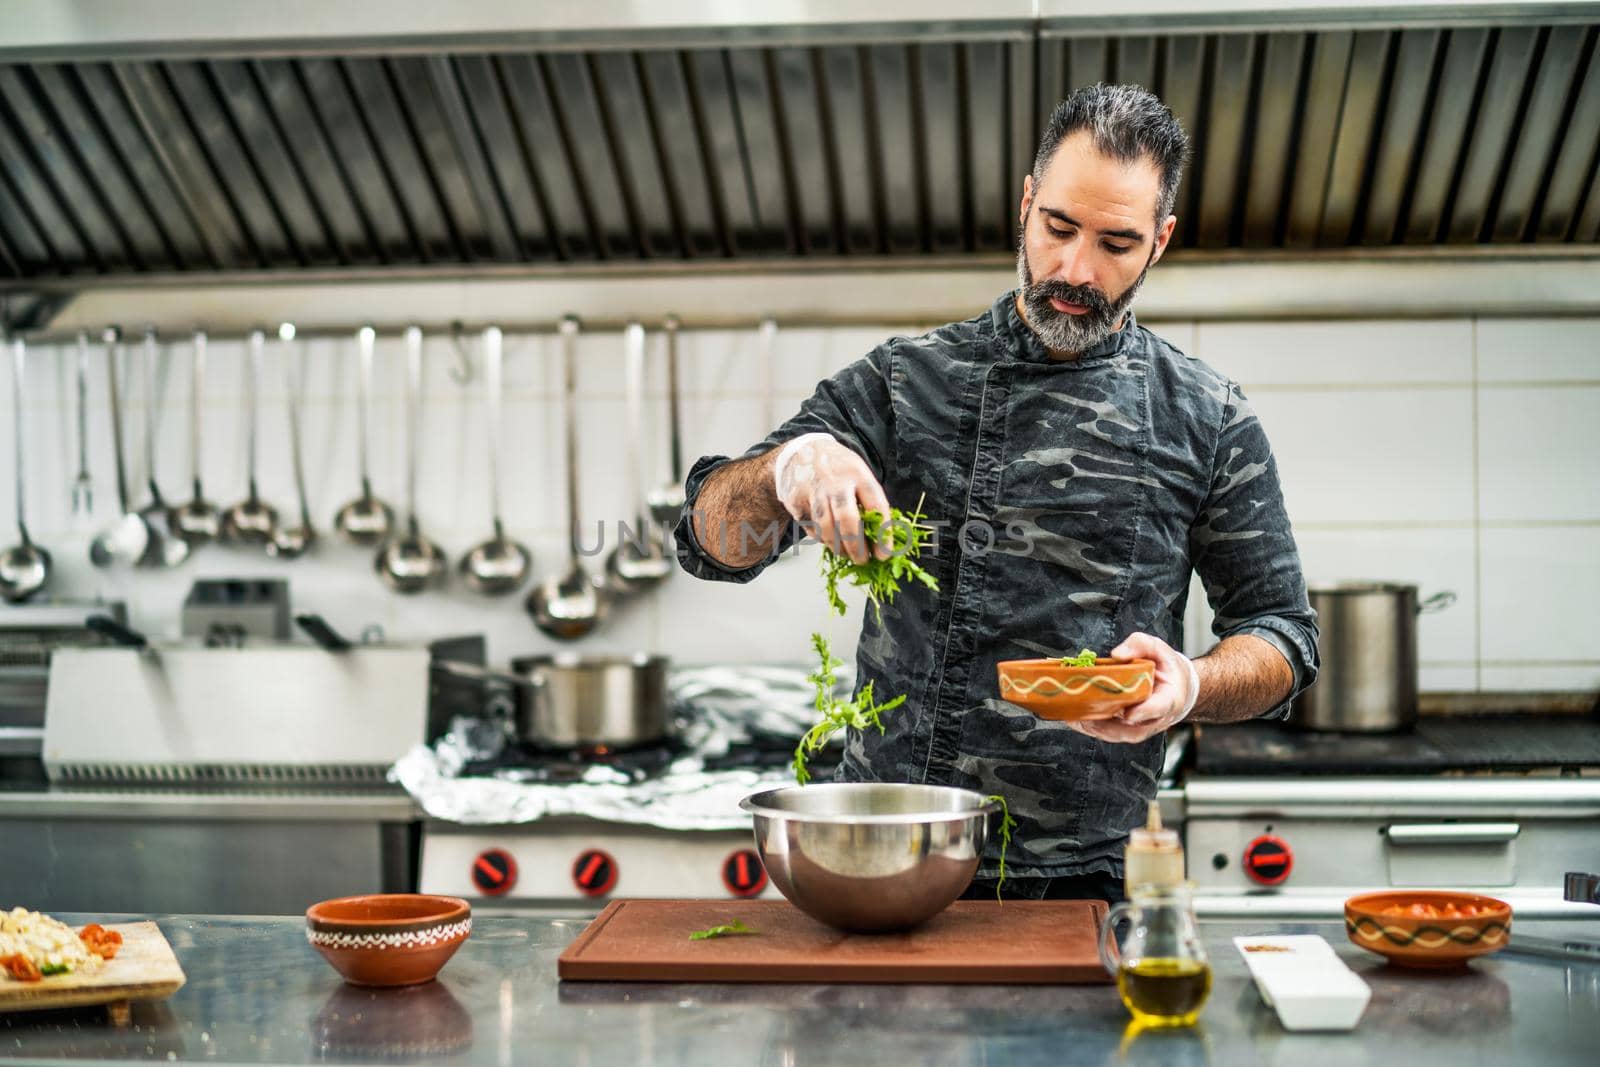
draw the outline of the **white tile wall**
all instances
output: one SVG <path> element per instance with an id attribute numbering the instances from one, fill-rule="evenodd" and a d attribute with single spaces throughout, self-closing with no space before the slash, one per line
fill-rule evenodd
<path id="1" fill-rule="evenodd" d="M 1353 321 L 1227 322 L 1197 324 L 1195 350 L 1207 363 L 1251 389 L 1262 386 L 1374 386 L 1404 383 L 1468 385 L 1471 377 L 1471 322 L 1467 320 L 1375 320 Z"/>
<path id="2" fill-rule="evenodd" d="M 1528 660 L 1555 667 L 1562 661 L 1600 661 L 1600 626 L 1594 625 L 1600 598 L 1600 525 L 1485 528 L 1481 535 L 1483 650 L 1484 663 L 1508 668 Z"/>
<path id="3" fill-rule="evenodd" d="M 1600 319 L 1146 324 L 1166 339 L 1242 381 L 1272 438 L 1310 579 L 1394 578 L 1459 593 L 1459 603 L 1419 627 L 1424 689 L 1569 689 L 1600 685 L 1600 455 Z M 27 409 L 30 519 L 35 535 L 57 555 L 57 595 L 125 597 L 140 625 L 157 634 L 175 634 L 181 600 L 195 577 L 238 574 L 289 576 L 296 607 L 320 611 L 346 630 L 375 622 L 400 638 L 485 631 L 497 661 L 549 647 L 523 614 L 521 596 L 484 601 L 459 587 L 411 599 L 388 594 L 371 571 L 371 553 L 326 540 L 314 556 L 287 565 L 234 549 L 210 547 L 173 574 L 96 571 L 85 562 L 88 538 L 115 515 L 103 354 L 94 345 L 89 386 L 95 513 L 72 517 L 67 492 L 75 464 L 71 350 L 31 352 Z M 803 661 L 808 632 L 826 624 L 837 649 L 852 649 L 861 609 L 829 623 L 817 585 L 815 549 L 806 549 L 745 587 L 674 577 L 657 596 L 626 604 L 582 646 L 595 651 L 648 648 L 685 660 Z M 863 355 L 887 334 L 881 329 L 781 330 L 767 374 L 754 332 L 685 332 L 680 353 L 685 462 L 707 452 L 738 453 L 793 411 L 820 379 Z M 501 471 L 503 509 L 509 532 L 532 546 L 540 575 L 566 567 L 560 344 L 554 336 L 507 337 Z M 455 558 L 488 533 L 487 441 L 480 380 L 463 385 L 451 376 L 458 357 L 448 337 L 427 342 L 419 505 L 423 528 Z M 579 339 L 583 538 L 635 510 L 625 459 L 621 341 L 611 333 Z M 307 400 L 302 413 L 312 514 L 322 527 L 357 490 L 353 340 L 303 344 Z M 201 471 L 208 497 L 226 505 L 243 491 L 242 344 L 212 342 L 204 407 L 206 442 Z M 371 455 L 374 488 L 398 507 L 404 488 L 403 345 L 385 336 L 378 345 Z M 171 347 L 159 421 L 158 472 L 169 499 L 188 496 L 189 344 L 185 337 Z M 285 510 L 293 505 L 281 347 L 269 340 L 262 383 L 259 481 L 263 495 Z M 639 475 L 647 487 L 668 477 L 663 338 L 652 333 Z M 144 399 L 137 359 L 126 370 L 130 483 L 142 503 Z M 1188 643 L 1195 652 L 1209 644 L 1206 606 L 1194 601 Z M 11 541 L 12 500 L 0 492 L 0 541 Z M 11 434 L 0 432 L 0 476 L 11 470 Z M 10 424 L 10 391 L 0 386 L 0 424 Z M 462 340 L 476 362 L 478 338 Z"/>
<path id="4" fill-rule="evenodd" d="M 1600 382 L 1600 318 L 1540 319 L 1515 318 L 1478 321 L 1477 328 L 1478 377 L 1483 382 L 1525 382 L 1574 381 Z"/>
<path id="5" fill-rule="evenodd" d="M 1384 391 L 1327 389 L 1252 391 L 1245 389 L 1273 446 L 1291 516 L 1299 523 L 1470 522 L 1473 516 L 1472 394 L 1469 389 L 1422 389 L 1398 387 Z"/>
<path id="6" fill-rule="evenodd" d="M 1514 521 L 1533 516 L 1549 520 L 1600 521 L 1600 481 L 1593 463 L 1581 459 L 1600 455 L 1600 384 L 1530 385 L 1502 383 L 1486 384 L 1479 391 L 1479 423 L 1481 518 L 1494 521 Z"/>

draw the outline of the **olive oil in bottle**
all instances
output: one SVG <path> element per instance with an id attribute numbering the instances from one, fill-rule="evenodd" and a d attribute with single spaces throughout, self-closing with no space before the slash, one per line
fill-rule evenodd
<path id="1" fill-rule="evenodd" d="M 1196 1021 L 1211 989 L 1212 975 L 1208 963 L 1202 960 L 1158 957 L 1124 962 L 1117 972 L 1117 986 L 1123 1002 L 1136 1022 L 1151 1026 L 1188 1026 Z"/>

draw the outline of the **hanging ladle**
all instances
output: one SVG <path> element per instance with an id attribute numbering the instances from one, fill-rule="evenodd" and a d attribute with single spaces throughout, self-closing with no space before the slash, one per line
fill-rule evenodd
<path id="1" fill-rule="evenodd" d="M 420 328 L 413 326 L 404 331 L 407 355 L 406 404 L 407 408 L 407 511 L 406 532 L 386 542 L 375 557 L 375 569 L 390 588 L 404 594 L 414 594 L 443 581 L 447 571 L 447 562 L 440 548 L 422 536 L 419 530 L 416 497 L 418 437 L 420 430 L 420 411 L 422 336 Z"/>
<path id="2" fill-rule="evenodd" d="M 137 563 L 144 555 L 151 539 L 151 530 L 141 515 L 131 509 L 127 490 L 122 428 L 122 409 L 117 366 L 121 335 L 118 327 L 108 327 L 101 336 L 106 349 L 114 463 L 120 516 L 114 524 L 96 536 L 90 547 L 91 562 L 98 567 Z"/>
<path id="3" fill-rule="evenodd" d="M 87 517 L 93 513 L 93 479 L 88 468 L 88 409 L 87 398 L 88 386 L 89 342 L 87 333 L 81 330 L 77 336 L 76 371 L 75 387 L 76 399 L 76 425 L 78 469 L 71 487 L 72 515 Z"/>
<path id="4" fill-rule="evenodd" d="M 566 446 L 566 486 L 569 533 L 569 568 L 565 576 L 545 578 L 526 598 L 525 606 L 537 627 L 550 637 L 565 640 L 581 638 L 591 632 L 605 614 L 605 603 L 596 584 L 581 563 L 579 556 L 579 522 L 577 417 L 575 396 L 576 346 L 579 324 L 575 317 L 567 316 L 560 322 L 564 367 L 564 415 Z"/>
<path id="5" fill-rule="evenodd" d="M 12 367 L 14 402 L 16 520 L 20 543 L 0 552 L 0 598 L 9 603 L 21 603 L 36 594 L 48 584 L 53 563 L 49 552 L 31 542 L 25 518 L 24 444 L 25 440 L 24 425 L 25 344 L 21 338 L 14 338 L 12 346 Z"/>
<path id="6" fill-rule="evenodd" d="M 303 464 L 300 419 L 301 387 L 297 354 L 292 345 L 295 335 L 293 323 L 283 323 L 279 330 L 279 338 L 285 348 L 284 361 L 292 464 L 296 485 L 300 515 L 299 526 L 279 526 L 266 546 L 267 555 L 289 561 L 304 555 L 315 543 L 317 535 L 310 516 Z"/>
<path id="7" fill-rule="evenodd" d="M 335 518 L 335 526 L 342 537 L 356 545 L 375 545 L 385 540 L 393 527 L 393 513 L 389 505 L 374 496 L 371 487 L 368 464 L 368 428 L 375 334 L 372 327 L 364 326 L 357 333 L 359 359 L 357 391 L 358 447 L 360 469 L 361 495 L 341 508 Z"/>
<path id="8" fill-rule="evenodd" d="M 264 545 L 272 539 L 277 523 L 276 511 L 260 500 L 257 487 L 258 392 L 264 337 L 263 330 L 254 330 L 249 334 L 247 347 L 248 355 L 246 386 L 247 454 L 247 498 L 224 512 L 222 523 L 223 535 L 229 542 L 250 545 Z"/>
<path id="9" fill-rule="evenodd" d="M 157 428 L 157 414 L 160 405 L 157 366 L 157 336 L 154 328 L 146 328 L 143 340 L 143 358 L 145 405 L 144 445 L 147 485 L 151 501 L 139 512 L 150 531 L 150 539 L 139 565 L 147 567 L 170 568 L 180 565 L 188 558 L 191 545 L 170 526 L 171 509 L 163 498 L 157 475 L 155 443 Z"/>
<path id="10" fill-rule="evenodd" d="M 645 349 L 645 329 L 639 322 L 631 322 L 624 330 L 624 379 L 626 400 L 625 459 L 631 509 L 645 506 L 645 512 L 635 512 L 628 519 L 637 525 L 631 532 L 619 523 L 617 545 L 607 558 L 607 571 L 610 581 L 623 592 L 641 592 L 658 584 L 671 574 L 673 564 L 666 554 L 662 526 L 649 515 L 643 492 L 640 457 Z"/>
<path id="11" fill-rule="evenodd" d="M 656 523 L 669 526 L 676 524 L 685 502 L 681 449 L 681 431 L 680 427 L 677 340 L 680 323 L 676 316 L 668 316 L 662 325 L 666 334 L 667 354 L 670 480 L 651 491 L 648 498 L 649 509 Z"/>
<path id="12" fill-rule="evenodd" d="M 191 499 L 172 508 L 167 521 L 178 537 L 194 548 L 213 540 L 220 534 L 221 516 L 217 508 L 204 497 L 200 473 L 202 458 L 202 414 L 204 391 L 207 336 L 204 331 L 196 331 L 193 338 L 190 408 L 190 468 L 192 491 Z"/>
<path id="13" fill-rule="evenodd" d="M 505 537 L 500 507 L 499 462 L 502 395 L 503 336 L 499 327 L 490 326 L 483 333 L 488 452 L 488 466 L 493 532 L 491 538 L 471 549 L 461 560 L 459 569 L 467 588 L 484 595 L 495 596 L 511 593 L 521 586 L 530 572 L 532 560 L 528 548 Z"/>

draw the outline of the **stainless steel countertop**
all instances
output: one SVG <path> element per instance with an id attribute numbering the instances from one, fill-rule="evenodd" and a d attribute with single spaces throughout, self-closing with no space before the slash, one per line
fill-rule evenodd
<path id="1" fill-rule="evenodd" d="M 1053 987 L 563 984 L 556 981 L 556 957 L 588 920 L 573 918 L 478 918 L 471 938 L 434 983 L 404 991 L 367 991 L 344 985 L 306 943 L 300 918 L 157 917 L 190 978 L 187 986 L 166 1003 L 135 1005 L 130 1027 L 115 1030 L 94 1010 L 0 1017 L 0 1058 L 189 1061 L 293 1064 L 362 1061 L 616 1065 L 875 1064 L 994 1065 L 1135 1064 L 1352 1064 L 1592 1064 L 1600 1044 L 1600 965 L 1558 963 L 1506 955 L 1476 961 L 1468 971 L 1446 975 L 1398 971 L 1348 944 L 1336 923 L 1206 922 L 1203 927 L 1217 979 L 1200 1027 L 1183 1031 L 1134 1033 L 1112 986 Z M 1242 933 L 1314 932 L 1324 935 L 1372 986 L 1374 998 L 1358 1028 L 1350 1034 L 1290 1034 L 1254 991 L 1229 938 Z M 1547 936 L 1576 935 L 1586 924 L 1527 921 L 1517 929 Z"/>
<path id="2" fill-rule="evenodd" d="M 363 821 L 408 822 L 421 818 L 421 810 L 403 790 L 374 788 L 354 789 L 342 788 L 277 790 L 263 787 L 204 790 L 179 787 L 74 787 L 33 785 L 0 787 L 0 820 L 53 818 L 322 821 L 359 822 Z"/>

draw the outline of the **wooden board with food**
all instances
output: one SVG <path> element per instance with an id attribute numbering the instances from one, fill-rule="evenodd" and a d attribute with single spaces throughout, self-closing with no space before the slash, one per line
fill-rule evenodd
<path id="1" fill-rule="evenodd" d="M 186 978 L 170 946 L 154 921 L 103 925 L 94 922 L 76 930 L 49 916 L 19 908 L 0 913 L 0 1013 L 106 1004 L 114 1007 L 134 1001 L 164 999 L 182 987 Z"/>

